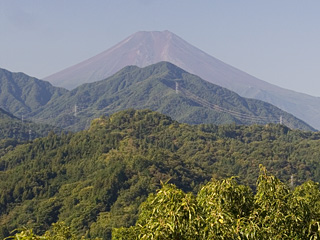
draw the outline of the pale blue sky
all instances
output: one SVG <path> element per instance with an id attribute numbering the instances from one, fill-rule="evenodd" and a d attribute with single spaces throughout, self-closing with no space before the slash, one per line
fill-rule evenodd
<path id="1" fill-rule="evenodd" d="M 218 0 L 36 0 L 0 0 L 0 67 L 13 71 L 20 71 L 32 76 L 42 78 L 95 55 L 111 47 L 130 35 L 138 31 L 169 30 L 200 49 L 225 62 L 263 80 L 286 88 L 320 97 L 320 0 L 314 0 Z"/>

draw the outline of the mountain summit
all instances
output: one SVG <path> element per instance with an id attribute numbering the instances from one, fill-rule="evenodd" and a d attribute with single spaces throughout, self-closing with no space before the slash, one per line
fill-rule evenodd
<path id="1" fill-rule="evenodd" d="M 209 55 L 188 43 L 184 40 L 171 32 L 167 31 L 153 31 L 149 32 L 145 31 L 141 31 L 134 34 L 125 39 L 113 47 L 89 59 L 45 78 L 54 85 L 64 87 L 68 89 L 72 89 L 84 83 L 89 83 L 104 79 L 112 75 L 124 67 L 130 65 L 135 65 L 139 67 L 143 67 L 163 61 L 170 62 L 179 67 L 208 81 L 227 88 L 234 90 L 233 85 L 237 85 L 237 88 L 241 88 L 242 92 L 247 90 L 254 82 L 259 81 L 259 84 L 263 84 L 264 82 L 249 75 Z"/>
<path id="2" fill-rule="evenodd" d="M 130 65 L 134 65 L 142 67 L 162 61 L 168 61 L 191 73 L 199 76 L 203 79 L 234 91 L 244 97 L 254 98 L 268 102 L 302 119 L 318 129 L 320 129 L 320 98 L 314 97 L 304 94 L 281 88 L 256 78 L 217 59 L 209 55 L 188 43 L 184 40 L 176 35 L 168 31 L 143 31 L 135 33 L 113 47 L 91 58 L 57 73 L 45 78 L 45 80 L 50 81 L 53 85 L 60 86 L 72 89 L 84 83 L 94 82 L 108 77 L 115 73 L 124 67 Z"/>
<path id="3" fill-rule="evenodd" d="M 88 83 L 93 82 L 107 78 L 126 66 L 131 65 L 135 65 L 139 67 L 143 67 L 163 61 L 168 61 L 183 68 L 185 65 L 183 59 L 190 58 L 190 56 L 196 55 L 196 51 L 198 50 L 174 34 L 168 31 L 161 32 L 157 31 L 151 32 L 142 31 L 134 34 L 125 39 L 113 47 L 91 58 L 73 66 L 45 78 L 45 80 L 49 81 L 54 85 L 72 89 L 84 83 Z"/>

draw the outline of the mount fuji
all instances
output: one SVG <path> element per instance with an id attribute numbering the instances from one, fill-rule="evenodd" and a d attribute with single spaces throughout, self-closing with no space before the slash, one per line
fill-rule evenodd
<path id="1" fill-rule="evenodd" d="M 93 57 L 45 78 L 54 85 L 67 88 L 72 89 L 84 83 L 89 83 L 104 79 L 112 75 L 124 67 L 130 65 L 135 65 L 139 67 L 144 67 L 162 61 L 170 62 L 191 73 L 199 76 L 207 81 L 229 89 L 244 97 L 262 100 L 272 104 L 292 114 L 305 121 L 314 127 L 320 130 L 320 98 L 282 88 L 266 82 L 225 63 L 207 54 L 201 50 L 190 44 L 178 36 L 168 31 L 144 31 L 135 33 L 109 49 Z"/>

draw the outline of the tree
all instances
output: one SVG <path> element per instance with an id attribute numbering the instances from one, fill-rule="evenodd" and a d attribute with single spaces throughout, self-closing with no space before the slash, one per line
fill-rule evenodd
<path id="1" fill-rule="evenodd" d="M 164 184 L 157 194 L 151 194 L 145 203 L 141 206 L 139 218 L 135 226 L 128 228 L 118 228 L 113 230 L 113 240 L 133 239 L 232 239 L 320 239 L 320 212 L 319 208 L 320 200 L 319 185 L 310 181 L 292 190 L 273 175 L 269 174 L 264 167 L 260 165 L 260 173 L 257 183 L 257 191 L 255 195 L 249 187 L 239 185 L 234 177 L 219 181 L 213 180 L 201 188 L 196 197 L 189 193 L 185 193 L 171 184 Z"/>
<path id="2" fill-rule="evenodd" d="M 114 229 L 113 234 L 113 239 L 177 239 L 181 240 L 186 239 L 195 239 L 194 237 L 198 235 L 201 228 L 204 223 L 199 214 L 200 212 L 194 196 L 190 193 L 187 194 L 180 190 L 175 186 L 171 184 L 163 184 L 162 188 L 155 194 L 151 194 L 141 207 L 141 212 L 138 220 L 135 226 L 128 228 L 124 228 Z"/>

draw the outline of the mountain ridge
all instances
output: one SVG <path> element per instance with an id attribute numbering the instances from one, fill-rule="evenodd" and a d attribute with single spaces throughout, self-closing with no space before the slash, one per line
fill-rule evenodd
<path id="1" fill-rule="evenodd" d="M 235 123 L 240 124 L 257 124 L 278 123 L 282 115 L 284 123 L 293 128 L 297 128 L 314 131 L 314 129 L 302 121 L 287 113 L 267 103 L 258 100 L 242 98 L 236 93 L 204 80 L 197 76 L 189 73 L 169 62 L 160 62 L 143 68 L 135 66 L 127 66 L 110 77 L 100 81 L 84 84 L 70 91 L 65 89 L 54 87 L 49 83 L 26 76 L 28 75 L 6 74 L 12 78 L 2 78 L 0 70 L 0 85 L 2 89 L 8 88 L 16 89 L 16 100 L 13 92 L 2 92 L 0 96 L 0 107 L 11 110 L 14 115 L 22 116 L 36 122 L 43 122 L 73 131 L 77 131 L 87 127 L 91 119 L 104 115 L 108 115 L 118 111 L 130 108 L 141 109 L 151 109 L 168 115 L 181 122 L 192 124 L 212 123 L 219 124 Z M 11 102 L 1 101 L 1 99 L 7 99 L 12 98 Z M 43 101 L 42 95 L 45 95 L 45 101 Z M 27 93 L 27 97 L 20 97 Z"/>
<path id="2" fill-rule="evenodd" d="M 83 116 L 94 116 L 94 112 L 102 112 L 105 114 L 111 114 L 115 112 L 129 108 L 145 109 L 146 108 L 166 114 L 179 121 L 191 124 L 210 123 L 214 123 L 218 124 L 234 122 L 240 124 L 279 122 L 281 114 L 288 121 L 289 125 L 296 121 L 292 115 L 285 113 L 281 110 L 261 101 L 252 99 L 246 99 L 231 91 L 206 81 L 195 75 L 191 74 L 169 62 L 161 62 L 142 68 L 134 66 L 125 67 L 109 78 L 96 82 L 84 84 L 72 90 L 63 96 L 60 101 L 47 106 L 58 110 L 56 114 L 63 113 L 64 105 L 71 102 L 81 108 Z M 86 103 L 93 102 L 90 106 Z M 310 130 L 313 128 L 303 128 Z M 47 117 L 42 114 L 41 117 Z"/>

